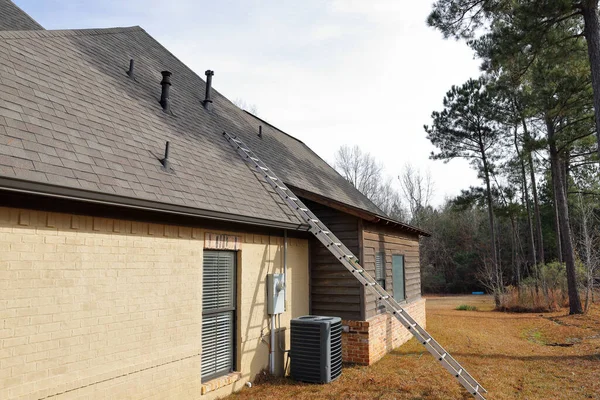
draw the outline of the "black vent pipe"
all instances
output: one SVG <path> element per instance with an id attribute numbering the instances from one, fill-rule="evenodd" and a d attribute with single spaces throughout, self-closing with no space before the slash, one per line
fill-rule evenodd
<path id="1" fill-rule="evenodd" d="M 170 168 L 169 159 L 169 154 L 170 142 L 168 141 L 166 141 L 165 151 L 164 158 L 161 160 L 160 160 L 164 168 L 164 169 L 168 170 Z"/>
<path id="2" fill-rule="evenodd" d="M 134 59 L 130 59 L 129 70 L 127 71 L 127 75 L 131 78 L 135 78 L 134 73 Z"/>
<path id="3" fill-rule="evenodd" d="M 214 71 L 210 70 L 206 70 L 208 71 L 205 71 L 206 79 L 206 83 L 205 98 L 203 102 L 204 107 L 209 110 L 212 108 L 211 90 L 212 84 L 212 76 L 214 75 Z"/>
<path id="4" fill-rule="evenodd" d="M 163 109 L 163 111 L 168 112 L 170 111 L 169 95 L 171 83 L 170 76 L 171 78 L 172 73 L 168 71 L 161 71 L 163 78 L 161 82 L 162 89 L 160 103 Z"/>

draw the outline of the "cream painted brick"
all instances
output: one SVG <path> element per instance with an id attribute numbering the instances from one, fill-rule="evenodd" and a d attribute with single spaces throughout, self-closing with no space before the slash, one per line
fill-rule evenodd
<path id="1" fill-rule="evenodd" d="M 201 288 L 204 230 L 63 214 L 0 208 L 0 286 L 0 318 L 0 344 L 0 399 L 15 397 L 32 398 L 54 397 L 58 400 L 69 398 L 166 398 L 197 399 L 200 392 L 201 312 Z M 243 377 L 240 381 L 203 396 L 201 400 L 210 400 L 238 389 L 267 365 L 268 349 L 260 339 L 261 328 L 268 329 L 264 281 L 268 272 L 282 272 L 282 239 L 262 235 L 245 235 L 233 232 L 219 232 L 243 237 L 240 267 L 238 341 L 241 345 L 237 362 Z M 289 328 L 289 318 L 308 313 L 308 254 L 306 241 L 295 239 L 289 249 L 288 311 L 282 316 L 283 327 Z"/>

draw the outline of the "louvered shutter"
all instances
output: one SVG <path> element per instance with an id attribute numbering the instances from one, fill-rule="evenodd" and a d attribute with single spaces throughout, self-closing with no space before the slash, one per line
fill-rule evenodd
<path id="1" fill-rule="evenodd" d="M 203 312 L 202 335 L 202 367 L 201 376 L 203 381 L 231 372 L 234 367 L 234 327 L 235 305 L 235 253 L 222 251 L 205 251 L 203 263 Z"/>
<path id="2" fill-rule="evenodd" d="M 378 283 L 385 289 L 385 253 L 381 252 L 377 252 L 379 253 L 376 253 L 375 278 Z"/>

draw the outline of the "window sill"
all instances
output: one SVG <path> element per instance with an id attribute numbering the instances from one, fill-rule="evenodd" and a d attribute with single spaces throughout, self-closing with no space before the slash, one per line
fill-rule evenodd
<path id="1" fill-rule="evenodd" d="M 242 378 L 241 372 L 233 372 L 226 375 L 215 378 L 201 385 L 201 396 L 221 388 L 232 384 L 238 381 Z"/>

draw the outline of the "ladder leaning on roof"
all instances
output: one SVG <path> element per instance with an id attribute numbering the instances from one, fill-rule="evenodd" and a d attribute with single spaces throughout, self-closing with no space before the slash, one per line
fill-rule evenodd
<path id="1" fill-rule="evenodd" d="M 223 134 L 230 144 L 232 144 L 243 159 L 253 165 L 256 169 L 282 198 L 310 227 L 310 231 L 346 268 L 349 272 L 378 298 L 385 306 L 388 312 L 392 313 L 404 327 L 408 329 L 413 335 L 441 364 L 451 374 L 476 398 L 485 400 L 483 393 L 488 393 L 441 345 L 404 310 L 398 302 L 361 267 L 357 258 L 307 207 L 302 201 L 298 199 L 284 183 L 238 138 L 223 131 Z"/>

